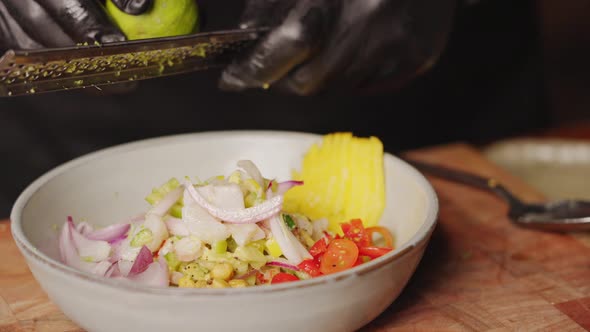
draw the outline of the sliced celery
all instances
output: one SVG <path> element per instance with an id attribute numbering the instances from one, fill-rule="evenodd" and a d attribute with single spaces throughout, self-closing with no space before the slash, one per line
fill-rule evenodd
<path id="1" fill-rule="evenodd" d="M 129 244 L 133 247 L 140 247 L 149 243 L 152 242 L 153 238 L 153 234 L 151 230 L 147 228 L 144 228 L 135 235 Z"/>
<path id="2" fill-rule="evenodd" d="M 174 252 L 170 252 L 165 255 L 164 256 L 170 271 L 171 272 L 177 271 L 181 263 Z"/>
<path id="3" fill-rule="evenodd" d="M 165 183 L 159 187 L 157 188 L 153 188 L 152 191 L 145 199 L 149 204 L 153 205 L 160 201 L 165 195 L 174 189 L 180 186 L 180 182 L 175 178 L 171 178 Z"/>
<path id="4" fill-rule="evenodd" d="M 213 251 L 218 254 L 223 254 L 227 252 L 227 250 L 228 244 L 226 240 L 222 240 L 217 242 L 212 246 Z"/>
<path id="5" fill-rule="evenodd" d="M 154 205 L 155 204 L 163 198 L 163 194 L 157 192 L 153 192 L 146 196 L 145 199 L 150 205 Z"/>
<path id="6" fill-rule="evenodd" d="M 167 193 L 180 186 L 180 182 L 175 178 L 172 178 L 167 181 L 161 188 Z"/>
<path id="7" fill-rule="evenodd" d="M 231 237 L 227 239 L 227 251 L 231 252 L 233 253 L 237 247 L 238 246 L 234 239 Z"/>
<path id="8" fill-rule="evenodd" d="M 266 264 L 266 258 L 263 253 L 260 252 L 257 248 L 248 246 L 240 246 L 235 249 L 234 256 L 240 260 L 245 262 L 249 262 L 254 268 L 258 269 Z"/>
<path id="9" fill-rule="evenodd" d="M 183 205 L 180 203 L 175 203 L 171 208 L 169 211 L 170 215 L 177 218 L 182 218 L 182 211 Z"/>

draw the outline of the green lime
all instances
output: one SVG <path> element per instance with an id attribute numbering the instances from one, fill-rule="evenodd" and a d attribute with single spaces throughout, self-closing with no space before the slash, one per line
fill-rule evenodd
<path id="1" fill-rule="evenodd" d="M 140 15 L 131 15 L 124 12 L 114 5 L 111 0 L 107 0 L 106 5 L 106 11 L 119 27 L 129 40 L 164 37 L 182 35 L 193 33 L 198 30 L 199 20 L 199 12 L 197 4 L 195 0 L 154 0 L 150 10 Z"/>

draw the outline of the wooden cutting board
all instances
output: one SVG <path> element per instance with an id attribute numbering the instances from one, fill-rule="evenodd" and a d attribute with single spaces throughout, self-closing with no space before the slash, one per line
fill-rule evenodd
<path id="1" fill-rule="evenodd" d="M 590 330 L 590 234 L 566 235 L 525 230 L 512 225 L 506 217 L 506 206 L 492 195 L 463 186 L 431 178 L 440 200 L 439 222 L 427 251 L 414 276 L 398 300 L 362 331 L 579 331 Z M 0 331 L 82 331 L 68 319 L 47 298 L 32 277 L 12 239 L 7 221 L 0 225 L 0 252 L 4 253 L 0 265 Z M 525 200 L 542 200 L 541 196 L 522 182 L 488 161 L 474 148 L 461 144 L 451 144 L 407 153 L 414 157 L 495 177 Z"/>

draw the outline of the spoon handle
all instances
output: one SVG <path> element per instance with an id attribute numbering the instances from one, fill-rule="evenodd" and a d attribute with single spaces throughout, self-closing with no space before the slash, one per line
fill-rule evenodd
<path id="1" fill-rule="evenodd" d="M 482 177 L 475 174 L 421 161 L 404 158 L 407 163 L 424 172 L 445 179 L 491 192 L 502 198 L 509 204 L 509 216 L 514 223 L 524 227 L 548 231 L 568 232 L 577 231 L 586 231 L 590 230 L 590 203 L 579 201 L 566 201 L 556 202 L 552 205 L 526 204 L 520 200 L 495 180 L 491 178 Z"/>
<path id="2" fill-rule="evenodd" d="M 484 190 L 489 191 L 500 197 L 513 206 L 521 206 L 522 202 L 513 195 L 494 179 L 484 177 L 471 173 L 448 168 L 446 167 L 412 159 L 404 158 L 405 161 L 416 168 L 424 172 L 429 173 L 435 176 L 460 183 L 478 188 Z"/>

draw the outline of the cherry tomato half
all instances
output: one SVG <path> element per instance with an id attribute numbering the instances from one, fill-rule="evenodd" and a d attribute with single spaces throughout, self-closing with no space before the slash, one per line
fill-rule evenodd
<path id="1" fill-rule="evenodd" d="M 309 251 L 311 255 L 315 258 L 323 254 L 327 249 L 328 244 L 326 244 L 330 241 L 326 237 L 322 237 L 317 241 L 314 244 L 310 249 Z"/>
<path id="2" fill-rule="evenodd" d="M 329 244 L 327 249 L 321 259 L 320 266 L 320 271 L 324 274 L 329 274 L 342 271 L 354 266 L 357 260 L 359 254 L 359 250 L 356 244 L 352 240 L 346 239 L 335 239 Z"/>
<path id="3" fill-rule="evenodd" d="M 343 231 L 344 237 L 349 239 L 356 243 L 360 247 L 370 245 L 371 239 L 365 229 L 361 219 L 352 219 L 350 222 L 341 224 L 341 228 Z"/>
<path id="4" fill-rule="evenodd" d="M 276 284 L 286 282 L 296 281 L 300 280 L 299 278 L 293 275 L 288 273 L 280 272 L 281 273 L 277 273 L 272 279 L 271 284 Z"/>
<path id="5" fill-rule="evenodd" d="M 317 261 L 313 259 L 308 259 L 303 261 L 297 266 L 301 269 L 301 270 L 307 273 L 312 277 L 316 277 L 322 275 L 319 265 Z"/>

